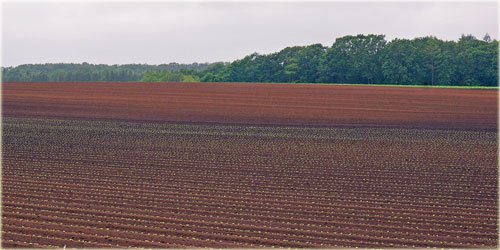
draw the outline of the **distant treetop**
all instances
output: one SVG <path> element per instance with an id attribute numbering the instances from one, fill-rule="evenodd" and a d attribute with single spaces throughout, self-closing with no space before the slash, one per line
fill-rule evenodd
<path id="1" fill-rule="evenodd" d="M 156 82 L 191 81 L 216 82 L 269 82 L 292 83 L 344 83 L 420 85 L 488 86 L 498 86 L 498 41 L 493 39 L 487 34 L 480 40 L 471 35 L 462 35 L 458 41 L 444 41 L 431 36 L 412 39 L 395 39 L 387 42 L 384 35 L 367 35 L 345 36 L 336 39 L 330 47 L 318 44 L 288 47 L 278 52 L 263 55 L 255 53 L 230 63 L 203 63 L 183 64 L 173 63 L 157 65 L 136 64 L 112 65 L 81 63 L 31 64 L 2 68 L 2 82 L 58 82 L 133 81 Z"/>

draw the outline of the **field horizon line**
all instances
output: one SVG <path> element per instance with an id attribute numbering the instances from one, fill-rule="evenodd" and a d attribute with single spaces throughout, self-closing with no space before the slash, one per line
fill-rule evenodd
<path id="1" fill-rule="evenodd" d="M 115 81 L 95 81 L 91 82 L 85 81 L 74 81 L 70 82 L 64 81 L 66 82 L 0 82 L 3 84 L 26 84 L 59 83 L 77 84 L 96 83 L 110 83 L 117 84 L 115 83 L 132 84 L 136 83 L 153 84 L 166 84 L 177 83 L 190 84 L 194 83 L 205 84 L 225 84 L 223 83 L 232 84 L 259 84 L 282 85 L 320 85 L 345 86 L 380 87 L 397 87 L 420 88 L 433 88 L 456 89 L 480 89 L 495 90 L 499 90 L 500 88 L 499 86 L 466 86 L 444 85 L 414 85 L 410 84 L 406 85 L 402 84 L 369 84 L 359 83 L 361 84 L 353 83 L 293 83 L 271 82 L 143 82 L 139 81 L 135 82 Z"/>

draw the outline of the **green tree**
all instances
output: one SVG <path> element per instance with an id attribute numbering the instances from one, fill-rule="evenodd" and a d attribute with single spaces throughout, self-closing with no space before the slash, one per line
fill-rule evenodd
<path id="1" fill-rule="evenodd" d="M 420 69 L 416 63 L 416 56 L 415 58 L 417 52 L 411 41 L 406 39 L 396 39 L 387 44 L 384 50 L 381 54 L 381 68 L 384 80 L 386 83 L 397 84 L 414 84 L 414 78 L 415 72 L 419 71 Z"/>
<path id="2" fill-rule="evenodd" d="M 347 36 L 336 39 L 335 43 L 326 52 L 322 62 L 322 69 L 323 79 L 329 82 L 350 83 L 378 83 L 382 82 L 381 64 L 379 59 L 379 55 L 386 43 L 383 35 L 372 35 L 367 35 Z"/>

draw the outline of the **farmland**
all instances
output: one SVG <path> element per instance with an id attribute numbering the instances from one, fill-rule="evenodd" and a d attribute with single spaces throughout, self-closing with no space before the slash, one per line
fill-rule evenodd
<path id="1" fill-rule="evenodd" d="M 323 247 L 484 247 L 498 247 L 497 90 L 431 89 L 387 87 L 266 84 L 151 84 L 87 83 L 83 84 L 45 83 L 3 84 L 2 247 L 115 247 L 179 248 L 192 247 Z"/>
<path id="2" fill-rule="evenodd" d="M 17 83 L 4 85 L 4 116 L 15 117 L 63 118 L 93 120 L 103 119 L 192 123 L 207 123 L 255 125 L 331 126 L 433 128 L 460 129 L 482 129 L 497 130 L 497 90 L 431 89 L 419 88 L 411 89 L 400 87 L 341 86 L 291 84 L 169 83 L 74 83 Z"/>

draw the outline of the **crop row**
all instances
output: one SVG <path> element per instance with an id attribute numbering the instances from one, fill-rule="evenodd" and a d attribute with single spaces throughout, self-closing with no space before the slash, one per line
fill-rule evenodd
<path id="1" fill-rule="evenodd" d="M 7 118 L 4 129 L 3 148 L 3 246 L 34 247 L 177 247 L 293 247 L 297 248 L 332 247 L 493 247 L 497 245 L 498 233 L 497 133 L 492 131 L 367 128 L 302 128 L 163 124 L 123 122 L 73 121 Z"/>
<path id="2" fill-rule="evenodd" d="M 14 185 L 4 189 L 15 194 L 23 195 L 23 193 L 49 195 L 53 195 L 61 199 L 75 199 L 78 197 L 83 197 L 83 199 L 96 198 L 127 204 L 138 200 L 142 205 L 161 206 L 166 202 L 171 206 L 180 206 L 185 207 L 202 205 L 211 207 L 209 209 L 217 209 L 234 210 L 239 213 L 243 208 L 246 212 L 253 211 L 260 213 L 270 214 L 277 213 L 285 213 L 289 216 L 295 216 L 303 218 L 311 217 L 328 219 L 332 218 L 331 212 L 336 211 L 335 216 L 339 216 L 339 213 L 343 213 L 347 216 L 351 216 L 355 212 L 358 218 L 365 213 L 373 216 L 378 214 L 386 216 L 390 218 L 400 218 L 405 220 L 424 217 L 432 218 L 433 221 L 445 221 L 452 224 L 455 221 L 460 221 L 460 224 L 470 222 L 475 223 L 482 220 L 493 220 L 496 218 L 494 213 L 489 214 L 480 213 L 474 214 L 463 211 L 460 213 L 451 209 L 442 208 L 436 211 L 429 211 L 421 209 L 372 207 L 370 203 L 351 203 L 348 198 L 341 205 L 333 204 L 322 207 L 307 206 L 308 202 L 287 202 L 279 201 L 262 203 L 252 202 L 244 198 L 231 198 L 219 195 L 191 195 L 180 198 L 178 193 L 173 192 L 169 194 L 162 193 L 148 196 L 146 190 L 142 193 L 138 192 L 134 194 L 128 191 L 124 191 L 96 189 L 82 187 L 76 188 L 69 186 L 61 186 L 51 189 L 46 187 L 51 185 L 41 186 L 30 184 L 26 186 L 18 186 Z M 65 188 L 71 192 L 61 193 L 59 188 Z"/>
<path id="3" fill-rule="evenodd" d="M 300 178 L 296 176 L 301 171 L 314 170 L 306 168 L 293 171 L 287 168 L 285 173 L 273 171 L 264 171 L 258 168 L 252 169 L 252 165 L 248 165 L 244 168 L 237 168 L 232 166 L 237 163 L 231 162 L 219 162 L 218 165 L 194 160 L 184 160 L 176 162 L 171 160 L 156 165 L 151 163 L 133 164 L 126 159 L 114 158 L 114 161 L 121 161 L 131 165 L 125 166 L 114 166 L 106 165 L 106 162 L 100 163 L 80 161 L 59 155 L 55 161 L 54 157 L 46 156 L 41 156 L 31 161 L 26 159 L 26 165 L 22 168 L 15 168 L 16 171 L 28 171 L 34 169 L 50 171 L 56 173 L 68 174 L 78 170 L 85 170 L 86 174 L 105 175 L 110 179 L 124 179 L 123 175 L 115 174 L 118 169 L 122 172 L 127 171 L 134 172 L 139 168 L 144 172 L 152 171 L 173 177 L 176 175 L 182 175 L 182 177 L 192 178 L 196 180 L 205 177 L 224 179 L 229 181 L 238 179 L 244 185 L 253 184 L 253 180 L 265 180 L 274 184 L 285 183 L 291 181 L 295 181 Z M 456 191 L 468 187 L 459 181 L 466 181 L 472 178 L 471 173 L 455 174 L 444 172 L 442 173 L 437 173 L 431 178 L 425 180 L 421 180 L 422 174 L 409 173 L 399 179 L 385 181 L 384 183 L 387 188 L 404 185 L 405 187 L 418 189 L 431 187 L 434 181 L 439 181 L 439 178 L 452 177 L 457 181 L 456 186 L 448 183 L 443 183 L 439 188 L 451 191 Z M 392 176 L 392 175 L 379 176 L 381 171 L 376 169 L 371 170 L 367 169 L 366 173 L 355 175 L 354 169 L 348 170 L 338 169 L 336 171 L 337 175 L 331 176 L 320 176 L 314 175 L 309 177 L 316 183 L 324 184 L 334 181 L 343 185 L 349 184 L 354 185 L 362 185 L 374 184 Z M 493 182 L 493 175 L 485 178 L 480 180 L 487 186 L 482 187 L 485 188 L 495 189 L 496 185 Z M 6 162 L 14 162 L 20 158 L 24 157 L 24 155 L 16 155 L 7 157 Z M 200 169 L 191 169 L 187 167 L 181 171 L 179 169 L 186 165 L 196 166 L 203 169 L 203 175 L 200 175 Z M 132 179 L 150 179 L 151 176 L 146 175 L 144 176 L 136 176 Z M 247 177 L 242 179 L 242 172 L 249 172 L 250 169 L 254 170 Z M 326 188 L 314 187 L 309 187 L 321 191 L 329 191 Z M 216 170 L 225 170 L 224 174 L 214 174 Z M 405 173 L 402 169 L 398 171 L 392 173 L 401 175 Z M 58 168 L 54 166 L 54 163 L 65 167 L 63 168 Z M 161 166 L 168 165 L 170 169 L 162 169 Z M 302 183 L 298 188 L 304 188 L 307 184 Z M 93 168 L 89 169 L 90 164 Z M 274 166 L 277 168 L 281 166 Z"/>
<path id="4" fill-rule="evenodd" d="M 176 192 L 189 192 L 192 194 L 207 192 L 211 193 L 215 191 L 219 194 L 223 195 L 240 197 L 243 193 L 246 197 L 258 194 L 258 198 L 266 200 L 270 199 L 291 200 L 299 198 L 305 198 L 313 201 L 315 206 L 320 205 L 322 201 L 333 201 L 338 200 L 338 197 L 345 197 L 345 189 L 349 190 L 350 198 L 363 200 L 363 202 L 370 201 L 377 204 L 377 197 L 384 197 L 379 200 L 386 208 L 391 199 L 397 199 L 400 197 L 410 197 L 411 200 L 402 200 L 403 203 L 410 203 L 409 207 L 417 207 L 425 204 L 424 200 L 434 200 L 438 210 L 444 207 L 455 208 L 466 207 L 459 210 L 464 211 L 468 211 L 467 207 L 487 210 L 495 210 L 496 200 L 496 194 L 486 189 L 478 194 L 483 196 L 475 197 L 458 197 L 451 195 L 446 195 L 446 192 L 435 195 L 430 195 L 426 193 L 420 194 L 412 194 L 408 195 L 400 191 L 387 194 L 384 189 L 380 190 L 375 187 L 368 191 L 362 188 L 356 190 L 356 185 L 345 184 L 341 189 L 333 190 L 311 188 L 285 187 L 277 187 L 270 185 L 248 185 L 234 184 L 229 187 L 221 182 L 224 180 L 216 177 L 202 181 L 191 180 L 181 174 L 175 180 L 169 180 L 168 184 L 156 183 L 149 178 L 132 177 L 126 180 L 115 180 L 107 178 L 105 174 L 95 174 L 91 173 L 79 174 L 75 174 L 71 171 L 60 171 L 54 170 L 51 175 L 46 172 L 42 172 L 36 176 L 23 174 L 22 172 L 14 171 L 14 175 L 18 177 L 23 176 L 25 181 L 28 177 L 42 181 L 50 181 L 55 183 L 59 183 L 60 177 L 71 178 L 73 186 L 95 184 L 100 187 L 119 187 L 129 190 L 134 187 L 153 190 L 148 192 L 157 192 L 160 190 L 172 190 Z M 466 201 L 475 201 L 472 205 L 456 204 L 452 204 L 455 202 L 463 202 Z M 412 204 L 412 200 L 418 200 L 418 205 Z M 443 199 L 447 202 L 445 204 L 441 203 Z M 429 209 L 432 206 L 425 206 Z M 440 199 L 440 203 L 435 202 Z M 103 177 L 98 179 L 95 177 Z"/>
<path id="5" fill-rule="evenodd" d="M 277 246 L 300 247 L 307 247 L 307 242 L 313 241 L 318 243 L 317 247 L 324 244 L 332 245 L 333 242 L 338 243 L 342 242 L 343 240 L 348 242 L 354 240 L 361 244 L 366 238 L 365 244 L 373 243 L 370 246 L 383 245 L 388 246 L 394 244 L 401 246 L 410 246 L 407 244 L 416 244 L 422 246 L 443 245 L 459 247 L 470 246 L 476 244 L 493 243 L 479 239 L 462 239 L 450 237 L 447 242 L 445 237 L 431 237 L 428 235 L 418 235 L 406 233 L 401 233 L 389 236 L 381 236 L 385 233 L 371 231 L 366 229 L 362 230 L 354 230 L 346 228 L 341 232 L 331 232 L 324 234 L 314 231 L 309 233 L 309 237 L 302 232 L 298 234 L 283 233 L 279 234 L 267 232 L 261 232 L 262 228 L 257 227 L 250 230 L 230 230 L 226 227 L 216 227 L 212 226 L 206 227 L 198 225 L 192 225 L 192 227 L 184 225 L 164 225 L 156 227 L 151 227 L 152 223 L 146 223 L 143 227 L 129 221 L 121 222 L 112 216 L 108 215 L 100 216 L 91 211 L 89 213 L 95 218 L 88 224 L 95 225 L 101 223 L 107 226 L 107 230 L 111 230 L 115 233 L 119 233 L 119 231 L 127 232 L 141 238 L 145 237 L 143 234 L 151 235 L 152 232 L 162 232 L 161 236 L 156 233 L 152 235 L 168 237 L 172 234 L 186 235 L 186 237 L 190 237 L 204 235 L 205 237 L 216 238 L 220 230 L 221 239 L 229 240 L 232 239 L 242 243 L 242 239 L 235 239 L 234 237 L 246 238 L 261 237 L 261 240 L 283 241 L 285 239 L 281 244 L 277 242 L 267 242 Z M 61 218 L 56 215 L 48 216 L 39 215 L 30 217 L 41 219 L 45 221 L 58 221 L 63 224 L 68 224 L 75 223 L 78 225 L 86 224 L 79 220 L 69 219 L 65 219 L 61 222 Z M 136 230 L 148 233 L 135 233 Z M 470 245 L 463 244 L 468 241 Z M 315 245 L 309 245 L 310 248 Z M 296 241 L 295 245 L 291 244 Z"/>
<path id="6" fill-rule="evenodd" d="M 187 170 L 183 171 L 179 170 L 182 165 L 176 166 L 168 162 L 170 170 L 161 169 L 161 166 L 152 167 L 151 165 L 133 165 L 133 167 L 98 166 L 86 167 L 73 167 L 76 165 L 82 165 L 86 163 L 73 162 L 73 163 L 53 161 L 39 161 L 37 162 L 26 161 L 25 169 L 14 168 L 12 174 L 17 174 L 35 169 L 40 171 L 39 175 L 43 175 L 48 176 L 48 173 L 54 174 L 79 176 L 83 169 L 82 176 L 101 176 L 111 180 L 135 182 L 145 181 L 150 182 L 154 185 L 162 185 L 158 177 L 167 178 L 171 181 L 178 182 L 184 182 L 199 183 L 208 179 L 216 185 L 223 186 L 227 181 L 233 187 L 253 185 L 252 188 L 260 186 L 267 187 L 273 187 L 273 189 L 290 189 L 289 182 L 297 182 L 300 180 L 291 173 L 255 173 L 247 175 L 242 171 L 239 175 L 233 170 L 225 170 L 222 165 L 218 170 L 223 172 L 222 174 L 214 175 L 210 173 L 210 169 L 204 165 L 196 165 L 200 170 Z M 398 187 L 399 190 L 403 191 L 407 189 L 413 192 L 435 190 L 437 181 L 415 181 L 422 177 L 418 175 L 412 176 L 413 180 L 401 181 L 389 181 L 381 183 L 382 179 L 366 176 L 352 177 L 340 172 L 336 175 L 325 178 L 318 178 L 315 176 L 308 176 L 310 185 L 303 185 L 293 186 L 294 189 L 301 190 L 313 190 L 316 192 L 325 192 L 340 191 L 337 189 L 329 189 L 325 187 L 347 187 L 351 190 L 356 187 L 362 190 L 368 186 L 372 188 L 387 189 Z M 492 191 L 496 189 L 496 183 L 489 179 L 480 179 L 479 176 L 472 178 L 454 178 L 458 181 L 480 181 L 482 186 L 475 185 L 466 187 L 462 184 L 455 187 L 445 184 L 439 187 L 440 193 L 446 194 L 446 192 L 467 194 L 459 198 L 462 199 L 475 199 L 475 196 L 480 196 L 483 201 L 484 195 L 491 194 L 495 195 Z M 128 178 L 123 175 L 117 173 L 117 171 L 135 173 L 139 172 L 138 169 L 142 172 L 155 172 L 157 176 L 132 176 Z M 5 162 L 15 162 L 13 158 L 8 158 Z M 56 164 L 65 168 L 59 168 L 51 165 Z M 480 187 L 483 192 L 476 192 Z M 122 162 L 126 163 L 126 159 Z"/>
<path id="7" fill-rule="evenodd" d="M 208 215 L 214 214 L 222 217 L 223 218 L 230 218 L 231 214 L 212 212 L 207 211 L 203 212 L 197 211 L 193 211 L 189 209 L 184 208 L 181 210 L 170 212 L 167 210 L 160 209 L 156 207 L 141 206 L 131 210 L 137 213 L 146 212 L 150 213 L 157 214 L 155 220 L 161 220 L 162 217 L 168 214 L 172 216 L 182 216 L 184 212 L 189 214 L 185 216 L 195 216 L 201 214 L 202 215 L 201 220 Z M 100 204 L 110 208 L 113 213 L 118 213 L 124 215 L 130 214 L 130 209 L 125 209 L 126 204 L 117 204 L 113 205 L 101 200 L 93 204 L 92 200 L 84 200 L 93 206 L 91 207 L 97 206 Z M 257 219 L 259 223 L 272 221 L 275 222 L 279 222 L 281 219 L 273 220 L 273 216 L 258 216 L 254 214 L 253 216 L 246 216 L 238 215 L 238 217 L 236 218 L 252 221 L 256 220 L 257 217 L 262 219 Z M 344 228 L 349 226 L 349 223 L 339 220 L 338 222 L 332 221 L 327 221 L 323 222 L 330 225 L 330 228 L 338 228 L 339 226 Z M 39 195 L 37 199 L 36 196 L 30 196 L 29 199 L 31 201 L 48 202 L 53 205 L 55 197 L 50 198 L 53 200 L 48 200 L 40 196 Z M 386 233 L 388 229 L 395 229 L 396 233 L 399 231 L 407 231 L 402 228 L 397 228 L 385 227 L 385 229 Z M 456 233 L 451 233 L 447 230 L 443 230 L 441 237 L 445 234 L 451 236 Z M 370 224 L 359 224 L 358 228 L 370 228 Z M 58 207 L 64 204 L 64 199 L 60 199 L 62 200 L 57 202 L 54 205 Z M 459 233 L 457 236 L 461 238 L 466 238 L 468 233 Z M 425 232 L 426 231 L 435 231 L 433 230 L 426 230 L 425 228 L 420 230 L 409 230 L 414 232 L 417 231 Z M 473 234 L 473 237 L 477 238 L 481 238 L 480 234 Z M 310 227 L 316 224 L 302 224 L 302 225 Z M 384 228 L 379 226 L 375 226 L 374 229 L 378 228 L 379 231 Z M 14 199 L 24 199 L 16 195 Z M 290 219 L 289 217 L 288 221 L 292 222 L 298 219 Z M 80 211 L 80 213 L 86 214 L 90 212 Z M 7 199 L 5 204 L 10 204 L 9 199 Z M 78 202 L 78 199 L 73 199 L 73 202 Z M 314 223 L 315 221 L 309 221 L 308 223 Z M 301 221 L 307 222 L 307 220 L 298 220 Z M 384 224 L 384 222 L 375 222 L 380 223 Z M 482 235 L 486 236 L 483 231 Z M 446 228 L 446 224 L 442 225 Z M 318 223 L 322 223 L 322 222 L 316 221 Z M 447 224 L 448 228 L 451 226 Z M 326 227 L 320 227 L 324 229 Z M 313 229 L 316 231 L 319 229 Z M 401 222 L 398 223 L 401 225 Z M 79 207 L 77 204 L 77 208 Z"/>

